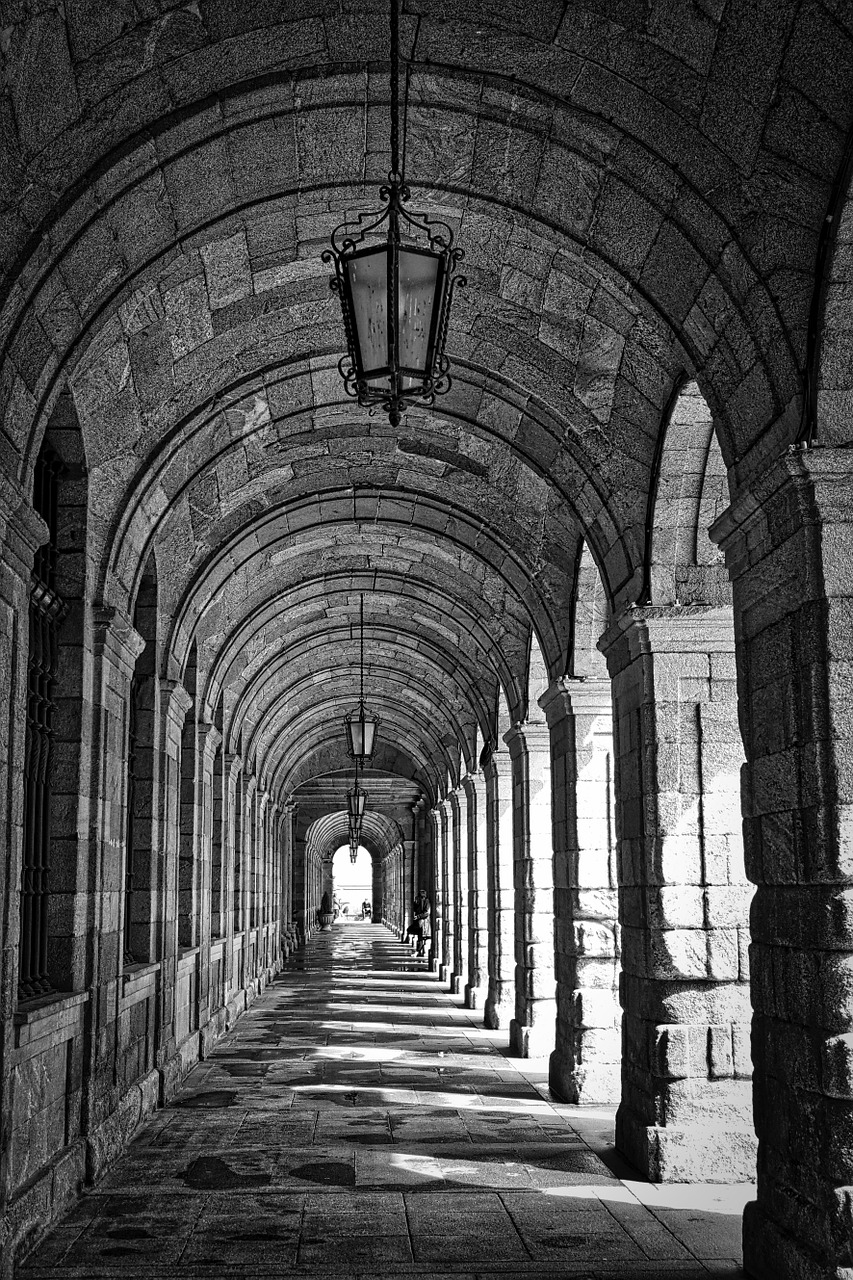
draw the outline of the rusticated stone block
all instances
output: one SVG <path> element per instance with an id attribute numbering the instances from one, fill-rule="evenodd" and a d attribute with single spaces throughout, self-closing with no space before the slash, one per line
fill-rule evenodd
<path id="1" fill-rule="evenodd" d="M 153 1071 L 129 1089 L 111 1115 L 86 1136 L 86 1162 L 87 1180 L 94 1182 L 99 1180 L 113 1161 L 123 1152 L 141 1123 L 157 1106 L 161 1085 L 161 1074 Z"/>

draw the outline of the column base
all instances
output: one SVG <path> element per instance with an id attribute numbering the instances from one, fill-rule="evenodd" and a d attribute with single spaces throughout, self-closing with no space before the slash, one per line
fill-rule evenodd
<path id="1" fill-rule="evenodd" d="M 745 1274 L 758 1280 L 849 1280 L 851 1269 L 845 1266 L 837 1266 L 812 1251 L 800 1240 L 781 1229 L 777 1223 L 766 1215 L 756 1200 L 745 1205 L 743 1220 L 743 1264 Z"/>
<path id="2" fill-rule="evenodd" d="M 484 1008 L 484 1025 L 490 1029 L 502 1029 L 508 1027 L 514 1012 L 514 1000 L 503 1001 L 489 993 Z"/>
<path id="3" fill-rule="evenodd" d="M 526 1058 L 541 1058 L 548 1057 L 553 1049 L 554 1032 L 551 1026 L 535 1024 L 531 1026 L 524 1026 L 514 1018 L 510 1021 L 509 1028 L 510 1052 L 515 1056 Z"/>
<path id="4" fill-rule="evenodd" d="M 464 997 L 465 1007 L 471 1009 L 477 1009 L 482 1007 L 483 995 L 483 987 L 476 985 L 469 984 L 465 985 Z"/>
<path id="5" fill-rule="evenodd" d="M 463 991 L 463 975 L 453 972 L 450 977 L 450 990 L 451 994 L 458 995 Z"/>
<path id="6" fill-rule="evenodd" d="M 451 971 L 447 964 L 441 963 L 438 969 L 439 981 L 443 983 L 449 980 Z"/>
<path id="7" fill-rule="evenodd" d="M 612 1104 L 618 1102 L 621 1094 L 621 1066 L 619 1062 L 587 1062 L 579 1066 L 575 1061 L 558 1050 L 554 1050 L 549 1059 L 549 1091 L 563 1102 L 582 1104 Z"/>
<path id="8" fill-rule="evenodd" d="M 753 1181 L 756 1173 L 757 1139 L 752 1130 L 712 1124 L 672 1127 L 649 1125 L 622 1103 L 617 1111 L 616 1124 L 616 1149 L 633 1165 L 653 1182 L 739 1183 Z"/>

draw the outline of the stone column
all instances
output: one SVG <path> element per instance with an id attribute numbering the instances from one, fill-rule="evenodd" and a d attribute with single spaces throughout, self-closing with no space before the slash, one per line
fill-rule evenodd
<path id="1" fill-rule="evenodd" d="M 268 929 L 270 901 L 270 890 L 269 877 L 270 865 L 268 809 L 270 796 L 262 787 L 258 792 L 256 829 L 257 833 L 256 848 L 256 918 L 258 930 L 257 965 L 259 972 L 268 968 Z"/>
<path id="2" fill-rule="evenodd" d="M 744 1264 L 750 1275 L 765 1280 L 835 1277 L 853 1275 L 853 899 L 853 720 L 851 698 L 853 651 L 853 479 L 849 449 L 816 448 L 788 453 L 716 523 L 711 533 L 723 546 L 733 584 L 741 726 L 747 755 L 742 787 L 746 865 L 756 889 L 751 911 L 753 1100 L 758 1143 L 758 1199 L 747 1207 L 744 1222 Z"/>
<path id="3" fill-rule="evenodd" d="M 225 753 L 223 757 L 223 864 L 224 890 L 223 897 L 225 952 L 224 1000 L 227 1005 L 232 993 L 240 984 L 234 957 L 235 915 L 239 898 L 239 887 L 236 882 L 236 843 L 238 836 L 236 824 L 238 780 L 242 769 L 242 758 L 235 753 Z"/>
<path id="4" fill-rule="evenodd" d="M 9 1069 L 10 1055 L 14 1052 L 15 1034 L 13 1012 L 16 1008 L 19 974 L 20 894 L 23 861 L 24 789 L 29 642 L 29 602 L 32 566 L 37 548 L 47 539 L 47 528 L 16 483 L 0 470 L 0 687 L 4 691 L 0 711 L 0 797 L 3 803 L 0 824 L 0 939 L 0 1026 L 2 1037 L 0 1056 L 4 1069 L 0 1074 L 0 1112 L 5 1150 L 13 1127 L 16 1088 L 20 1097 L 19 1072 Z M 5 1205 L 15 1190 L 12 1158 L 8 1155 L 0 1161 L 0 1199 Z M 80 1101 L 78 1092 L 67 1100 L 68 1135 L 72 1138 L 78 1132 Z M 4 1242 L 10 1261 L 17 1240 L 8 1237 Z M 76 1068 L 79 1056 L 73 1055 Z M 85 984 L 76 981 L 79 990 Z"/>
<path id="5" fill-rule="evenodd" d="M 384 903 L 383 898 L 384 890 L 383 881 L 382 860 L 377 854 L 372 859 L 373 908 L 373 920 L 380 923 L 384 918 Z"/>
<path id="6" fill-rule="evenodd" d="M 508 1027 L 515 1010 L 515 894 L 513 878 L 513 823 L 512 766 L 509 752 L 505 749 L 491 752 L 485 766 L 487 829 L 488 990 L 484 1010 L 484 1024 L 493 1029 Z"/>
<path id="7" fill-rule="evenodd" d="M 257 779 L 255 775 L 243 773 L 240 782 L 243 788 L 242 823 L 242 853 L 240 883 L 242 907 L 242 962 L 243 984 L 247 989 L 251 985 L 254 975 L 252 961 L 253 905 L 253 892 L 256 857 L 256 805 Z"/>
<path id="8" fill-rule="evenodd" d="M 180 832 L 181 749 L 184 721 L 193 700 L 180 682 L 163 678 L 160 682 L 160 700 L 161 712 L 159 748 L 161 762 L 157 809 L 162 851 L 162 875 L 159 910 L 161 976 L 158 1035 L 158 1065 L 161 1070 L 162 1103 L 169 1101 L 180 1085 L 181 1063 L 175 1060 L 175 1004 L 178 951 L 178 887 Z"/>
<path id="9" fill-rule="evenodd" d="M 613 810 L 613 722 L 610 680 L 563 678 L 553 683 L 539 701 L 547 717 L 551 734 L 553 806 L 557 1004 L 556 1046 L 550 1060 L 549 1083 L 551 1091 L 568 1102 L 610 1103 L 619 1099 L 621 1062 L 621 1012 L 618 995 L 620 960 L 615 830 Z"/>
<path id="10" fill-rule="evenodd" d="M 312 893 L 312 888 L 309 882 L 310 870 L 310 859 L 305 840 L 305 819 L 294 822 L 292 865 L 292 898 L 293 916 L 298 928 L 300 940 L 305 943 L 313 931 L 314 921 L 312 917 L 310 904 Z"/>
<path id="11" fill-rule="evenodd" d="M 434 896 L 434 883 L 432 837 L 432 826 L 425 796 L 421 796 L 415 806 L 416 811 L 417 851 L 417 889 L 424 888 L 432 902 Z"/>
<path id="12" fill-rule="evenodd" d="M 297 804 L 290 796 L 284 803 L 284 814 L 282 852 L 282 880 L 281 911 L 282 927 L 287 931 L 293 919 L 293 860 L 294 836 L 297 814 Z"/>
<path id="13" fill-rule="evenodd" d="M 412 808 L 412 822 L 410 828 L 411 836 L 403 840 L 403 867 L 401 940 L 405 941 L 408 937 L 407 930 L 413 918 L 412 913 L 412 906 L 415 894 L 417 848 L 416 843 L 416 809 Z"/>
<path id="14" fill-rule="evenodd" d="M 445 799 L 438 805 L 442 891 L 441 945 L 439 976 L 441 982 L 450 981 L 453 970 L 453 960 L 455 947 L 454 928 L 454 903 L 452 822 L 453 818 L 449 800 Z"/>
<path id="15" fill-rule="evenodd" d="M 468 901 L 469 893 L 468 873 L 470 854 L 470 837 L 468 817 L 468 797 L 461 785 L 449 794 L 448 801 L 451 815 L 450 832 L 453 883 L 454 887 L 453 904 L 453 932 L 454 938 L 451 981 L 451 992 L 457 994 L 463 992 L 468 983 L 469 933 Z"/>
<path id="16" fill-rule="evenodd" d="M 516 918 L 516 993 L 515 1016 L 510 1024 L 510 1048 L 516 1054 L 523 1057 L 542 1057 L 554 1051 L 556 1008 L 554 966 L 553 839 L 552 835 L 550 737 L 546 723 L 527 722 L 512 727 L 503 737 L 510 750 L 513 770 L 514 877 Z"/>
<path id="17" fill-rule="evenodd" d="M 442 854 L 442 820 L 439 808 L 433 808 L 430 812 L 432 827 L 432 842 L 435 889 L 434 893 L 432 927 L 432 941 L 430 951 L 430 968 L 432 972 L 440 973 L 444 945 L 443 932 L 445 911 L 444 896 L 444 860 Z"/>
<path id="18" fill-rule="evenodd" d="M 488 941 L 489 911 L 487 899 L 488 877 L 486 863 L 487 837 L 487 808 L 486 783 L 483 774 L 467 774 L 463 780 L 467 804 L 468 886 L 467 905 L 468 936 L 467 981 L 465 988 L 465 1006 L 473 1009 L 482 1008 L 488 988 Z"/>
<path id="19" fill-rule="evenodd" d="M 412 816 L 411 833 L 411 855 L 412 861 L 411 888 L 412 902 L 418 894 L 423 883 L 421 866 L 422 852 L 422 833 L 420 827 L 420 802 L 417 802 L 409 808 Z M 407 920 L 411 910 L 411 903 L 407 901 Z"/>
<path id="20" fill-rule="evenodd" d="M 127 822 L 127 760 L 130 686 L 136 661 L 144 646 L 143 639 L 124 616 L 113 607 L 95 607 L 93 636 L 92 787 L 90 810 L 90 861 L 88 889 L 94 928 L 94 946 L 92 960 L 92 1007 L 97 1010 L 99 1035 L 87 1037 L 84 1047 L 83 1090 L 83 1128 L 90 1133 L 106 1120 L 115 1107 L 116 1097 L 111 1085 L 120 1075 L 117 1062 L 122 1050 L 119 1020 L 123 958 L 123 911 Z M 77 895 L 83 890 L 77 866 L 51 867 L 51 897 Z"/>
<path id="21" fill-rule="evenodd" d="M 221 732 L 211 724 L 198 722 L 196 743 L 199 756 L 200 772 L 197 803 L 199 810 L 196 826 L 198 845 L 196 856 L 198 887 L 198 924 L 199 962 L 197 987 L 198 1025 L 202 1033 L 212 1013 L 210 997 L 211 897 L 213 847 L 213 776 L 215 755 L 221 740 Z"/>
<path id="22" fill-rule="evenodd" d="M 750 1098 L 748 943 L 749 887 L 744 880 L 738 782 L 744 752 L 738 729 L 731 612 L 725 608 L 653 606 L 630 609 L 613 623 L 601 641 L 613 680 L 620 921 L 622 933 L 623 1089 L 617 1120 L 617 1147 L 653 1181 L 734 1180 L 752 1177 L 755 1154 Z"/>

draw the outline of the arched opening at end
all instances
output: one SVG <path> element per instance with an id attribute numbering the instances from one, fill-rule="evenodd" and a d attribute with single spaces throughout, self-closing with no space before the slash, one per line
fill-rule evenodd
<path id="1" fill-rule="evenodd" d="M 350 848 L 347 843 L 336 849 L 332 857 L 332 898 L 337 920 L 343 923 L 372 920 L 374 906 L 373 884 L 374 878 L 373 859 L 366 846 L 359 844 L 354 863 L 351 858 Z"/>

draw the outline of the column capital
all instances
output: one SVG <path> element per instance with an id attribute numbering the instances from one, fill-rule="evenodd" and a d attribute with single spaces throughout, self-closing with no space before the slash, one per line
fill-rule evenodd
<path id="1" fill-rule="evenodd" d="M 503 736 L 503 740 L 509 749 L 510 757 L 515 760 L 529 754 L 531 750 L 544 749 L 550 750 L 550 732 L 548 724 L 544 722 L 523 721 L 514 723 Z"/>
<path id="2" fill-rule="evenodd" d="M 183 728 L 184 721 L 187 713 L 192 705 L 192 698 L 180 681 L 164 678 L 160 682 L 161 695 L 167 721 L 180 732 Z"/>
<path id="3" fill-rule="evenodd" d="M 197 726 L 197 738 L 199 747 L 204 759 L 208 762 L 212 761 L 222 740 L 222 734 L 216 726 L 208 722 L 200 721 Z"/>
<path id="4" fill-rule="evenodd" d="M 243 763 L 241 755 L 237 753 L 226 752 L 224 755 L 223 765 L 228 777 L 233 782 L 241 771 Z"/>
<path id="5" fill-rule="evenodd" d="M 612 621 L 599 640 L 598 647 L 605 656 L 611 676 L 615 676 L 638 657 L 660 653 L 685 653 L 734 652 L 733 614 L 731 606 L 681 605 L 634 605 L 628 607 Z"/>
<path id="6" fill-rule="evenodd" d="M 145 641 L 123 612 L 114 606 L 101 604 L 93 607 L 93 648 L 96 654 L 109 655 L 115 666 L 130 678 L 137 659 L 145 647 Z"/>
<path id="7" fill-rule="evenodd" d="M 251 798 L 258 786 L 258 781 L 256 775 L 252 773 L 250 774 L 244 775 L 246 796 L 247 800 Z"/>
<path id="8" fill-rule="evenodd" d="M 486 780 L 483 771 L 478 771 L 475 773 L 466 773 L 462 779 L 461 784 L 468 799 L 481 797 L 485 789 Z"/>
<path id="9" fill-rule="evenodd" d="M 850 450 L 846 448 L 792 446 L 745 490 L 739 494 L 710 527 L 710 536 L 724 551 L 730 575 L 734 580 L 804 526 L 836 521 L 849 524 L 853 505 L 853 475 L 850 468 Z"/>
<path id="10" fill-rule="evenodd" d="M 612 714 L 612 688 L 610 679 L 587 677 L 575 677 L 563 676 L 553 681 L 539 699 L 539 705 L 545 713 L 550 728 L 554 728 L 561 720 L 578 714 L 591 715 Z"/>
<path id="11" fill-rule="evenodd" d="M 509 750 L 492 750 L 483 765 L 483 772 L 487 783 L 499 778 L 511 776 L 512 768 L 512 760 Z"/>

